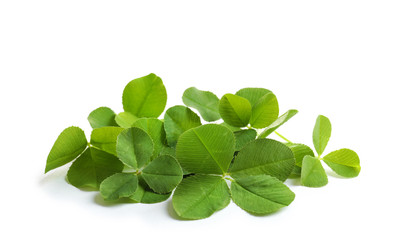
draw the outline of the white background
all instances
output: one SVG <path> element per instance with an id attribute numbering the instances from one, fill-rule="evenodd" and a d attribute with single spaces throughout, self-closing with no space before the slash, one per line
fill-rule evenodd
<path id="1" fill-rule="evenodd" d="M 156 239 L 162 237 L 173 239 L 260 238 L 269 239 L 410 239 L 410 133 L 411 29 L 411 1 L 386 0 L 305 1 L 180 1 L 176 0 L 152 1 L 0 1 L 0 68 L 1 140 L 0 190 L 1 239 Z M 192 86 L 214 92 L 220 97 L 244 87 L 266 87 L 277 95 L 282 113 L 293 107 L 301 112 L 278 131 L 292 140 L 312 145 L 311 134 L 317 114 L 328 115 L 333 125 L 333 132 L 326 153 L 344 147 L 354 149 L 360 155 L 362 170 L 358 178 L 342 179 L 329 172 L 329 185 L 316 189 L 301 187 L 297 181 L 286 181 L 297 197 L 290 206 L 272 215 L 259 217 L 248 214 L 232 203 L 225 209 L 204 220 L 194 221 L 177 221 L 169 200 L 163 203 L 151 205 L 135 204 L 105 204 L 96 192 L 81 191 L 66 183 L 64 179 L 68 166 L 43 174 L 48 152 L 60 132 L 70 125 L 80 126 L 89 134 L 91 130 L 86 119 L 90 111 L 101 106 L 109 106 L 117 112 L 122 111 L 121 94 L 128 81 L 154 72 L 161 77 L 168 91 L 167 107 L 182 103 L 181 96 L 185 89 Z"/>

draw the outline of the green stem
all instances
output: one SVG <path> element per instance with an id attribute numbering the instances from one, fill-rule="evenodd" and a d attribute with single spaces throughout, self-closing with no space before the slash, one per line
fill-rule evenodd
<path id="1" fill-rule="evenodd" d="M 289 143 L 293 143 L 292 142 L 276 131 L 274 131 L 278 136 L 284 140 Z"/>

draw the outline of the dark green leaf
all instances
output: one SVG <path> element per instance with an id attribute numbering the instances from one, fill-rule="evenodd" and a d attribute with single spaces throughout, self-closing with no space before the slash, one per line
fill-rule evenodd
<path id="1" fill-rule="evenodd" d="M 123 130 L 119 135 L 117 141 L 117 155 L 122 162 L 127 166 L 135 170 L 139 167 L 144 166 L 150 158 L 153 153 L 153 142 L 148 134 L 143 130 L 139 128 L 133 127 Z"/>
<path id="2" fill-rule="evenodd" d="M 242 130 L 234 132 L 236 143 L 235 151 L 239 151 L 248 143 L 255 139 L 257 135 L 257 132 L 253 129 L 245 129 L 247 130 Z"/>
<path id="3" fill-rule="evenodd" d="M 359 175 L 361 169 L 360 164 L 360 160 L 357 154 L 353 151 L 349 149 L 341 149 L 330 153 L 323 157 L 323 161 L 334 171 L 338 174 L 344 177 L 355 177 Z"/>
<path id="4" fill-rule="evenodd" d="M 181 135 L 177 144 L 176 151 L 177 160 L 178 160 L 183 169 L 189 172 L 194 173 L 219 174 L 226 173 L 233 156 L 235 148 L 235 140 L 234 135 L 228 128 L 214 124 L 207 124 L 187 131 Z"/>
<path id="5" fill-rule="evenodd" d="M 249 143 L 243 147 L 234 160 L 233 164 L 230 171 L 231 175 L 236 178 L 244 177 L 252 175 L 269 175 L 277 178 L 282 181 L 285 181 L 293 170 L 295 163 L 293 152 L 285 145 L 277 141 L 270 139 L 258 139 Z"/>
<path id="6" fill-rule="evenodd" d="M 45 173 L 51 170 L 66 164 L 71 161 L 77 158 L 84 150 L 87 146 L 87 140 L 83 130 L 78 127 L 71 126 L 67 128 L 59 135 L 52 148 L 47 158 L 46 168 L 45 169 Z"/>
<path id="7" fill-rule="evenodd" d="M 114 111 L 107 107 L 101 107 L 94 110 L 89 114 L 88 119 L 88 120 L 90 124 L 93 129 L 102 127 L 111 126 L 118 126 L 115 120 L 116 113 L 115 115 Z"/>
<path id="8" fill-rule="evenodd" d="M 258 138 L 265 138 L 268 136 L 285 123 L 295 115 L 299 112 L 297 110 L 291 109 L 293 110 L 289 110 L 278 118 L 269 126 L 262 132 L 259 134 Z"/>
<path id="9" fill-rule="evenodd" d="M 174 209 L 180 217 L 188 219 L 201 219 L 209 217 L 215 212 L 224 208 L 230 203 L 230 192 L 225 180 L 218 176 L 204 175 L 195 175 L 183 179 L 183 181 L 179 184 L 174 193 L 172 201 Z"/>
<path id="10" fill-rule="evenodd" d="M 190 129 L 201 125 L 201 121 L 197 114 L 187 107 L 178 105 L 172 107 L 167 110 L 164 116 L 164 126 L 167 138 L 167 142 L 169 146 L 174 147 L 177 143 L 179 136 L 186 131 Z"/>
<path id="11" fill-rule="evenodd" d="M 256 214 L 267 214 L 272 213 L 283 207 L 287 206 L 295 199 L 295 194 L 285 185 L 279 180 L 277 178 L 266 175 L 258 175 L 256 176 L 250 176 L 239 178 L 235 178 L 231 185 L 232 199 L 237 205 L 246 211 Z"/>
<path id="12" fill-rule="evenodd" d="M 236 95 L 230 94 L 225 94 L 221 99 L 219 105 L 219 112 L 224 121 L 229 124 L 236 127 L 242 127 L 246 126 L 249 122 L 251 115 L 251 106 L 250 102 L 246 99 L 242 97 Z"/>
<path id="13" fill-rule="evenodd" d="M 161 79 L 154 74 L 149 74 L 149 75 L 139 78 L 133 80 L 128 83 L 125 88 L 123 94 L 123 105 L 124 111 L 129 112 L 138 117 L 153 117 L 157 118 L 164 111 L 166 104 L 167 99 L 167 95 L 166 90 Z"/>
<path id="14" fill-rule="evenodd" d="M 331 125 L 330 121 L 327 117 L 320 115 L 319 115 L 316 121 L 316 122 L 313 133 L 313 143 L 316 150 L 319 156 L 323 153 L 328 143 L 329 139 L 331 135 Z"/>
<path id="15" fill-rule="evenodd" d="M 134 201 L 140 203 L 146 203 L 148 204 L 162 202 L 166 200 L 170 197 L 171 193 L 161 194 L 155 192 L 151 189 L 150 188 L 145 181 L 140 175 L 138 178 L 138 183 L 139 185 L 136 192 L 132 195 L 129 198 Z"/>
<path id="16" fill-rule="evenodd" d="M 90 187 L 95 189 L 99 189 L 100 183 L 106 178 L 110 176 L 123 170 L 123 164 L 115 156 L 98 149 L 92 147 L 85 150 L 81 156 L 76 159 L 71 166 L 67 174 L 67 179 L 69 183 L 78 188 L 86 187 Z"/>
<path id="17" fill-rule="evenodd" d="M 136 192 L 138 185 L 138 179 L 135 174 L 127 173 L 117 173 L 102 181 L 100 188 L 100 193 L 105 200 L 109 201 L 113 201 L 123 197 L 128 197 L 132 195 Z"/>
<path id="18" fill-rule="evenodd" d="M 179 184 L 183 177 L 183 172 L 180 166 L 175 158 L 171 156 L 167 155 L 162 155 L 155 159 L 146 166 L 142 171 L 142 176 L 151 189 L 158 193 L 166 193 L 170 192 Z"/>
<path id="19" fill-rule="evenodd" d="M 215 121 L 221 118 L 219 112 L 219 100 L 217 96 L 211 92 L 207 91 L 201 91 L 194 87 L 186 89 L 182 97 L 183 101 L 186 106 L 194 108 L 198 110 L 204 120 L 210 122 Z"/>
<path id="20" fill-rule="evenodd" d="M 328 178 L 323 167 L 322 166 L 320 160 L 314 157 L 310 156 L 306 155 L 308 156 L 305 156 L 302 163 L 301 178 L 301 182 L 303 186 L 312 187 L 320 187 L 325 186 L 328 182 Z"/>
<path id="21" fill-rule="evenodd" d="M 95 147 L 114 155 L 117 155 L 116 150 L 116 144 L 118 135 L 119 135 L 124 129 L 120 127 L 100 127 L 102 128 L 97 128 L 92 131 L 90 143 Z"/>

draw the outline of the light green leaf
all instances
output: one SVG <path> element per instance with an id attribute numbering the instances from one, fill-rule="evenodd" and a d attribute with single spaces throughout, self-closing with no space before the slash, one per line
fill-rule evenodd
<path id="1" fill-rule="evenodd" d="M 268 93 L 271 93 L 271 91 L 267 89 L 261 88 L 244 88 L 238 91 L 237 91 L 235 95 L 240 96 L 247 99 L 250 102 L 251 106 L 255 105 L 262 97 Z"/>
<path id="2" fill-rule="evenodd" d="M 331 135 L 331 131 L 332 129 L 330 121 L 327 117 L 320 115 L 319 115 L 316 121 L 316 122 L 313 133 L 313 143 L 316 150 L 319 156 L 323 153 L 328 143 L 329 139 Z"/>
<path id="3" fill-rule="evenodd" d="M 143 130 L 139 128 L 133 127 L 123 130 L 119 135 L 117 141 L 117 155 L 122 162 L 127 166 L 135 170 L 139 167 L 143 167 L 150 158 L 153 153 L 153 142 L 149 135 Z"/>
<path id="4" fill-rule="evenodd" d="M 218 176 L 204 175 L 194 175 L 183 179 L 183 180 L 175 190 L 172 200 L 173 206 L 178 216 L 187 219 L 201 219 L 209 217 L 215 212 L 224 208 L 230 203 L 230 192 L 225 180 Z"/>
<path id="5" fill-rule="evenodd" d="M 303 186 L 312 187 L 320 187 L 325 186 L 328 182 L 328 178 L 323 167 L 322 166 L 320 160 L 314 157 L 310 156 L 306 155 L 308 156 L 305 156 L 302 163 L 301 178 L 301 182 Z"/>
<path id="6" fill-rule="evenodd" d="M 168 146 L 175 147 L 178 139 L 181 134 L 190 129 L 201 125 L 201 121 L 197 114 L 187 107 L 178 105 L 172 107 L 167 110 L 164 116 L 164 126 L 166 134 Z"/>
<path id="7" fill-rule="evenodd" d="M 142 176 L 151 189 L 158 193 L 167 193 L 172 191 L 181 181 L 183 177 L 183 172 L 180 166 L 175 158 L 171 156 L 167 155 L 162 155 L 155 159 L 146 166 L 142 171 Z"/>
<path id="8" fill-rule="evenodd" d="M 166 104 L 167 98 L 167 94 L 161 78 L 152 73 L 148 75 L 140 78 L 138 78 L 133 80 L 128 83 L 124 89 L 122 98 L 124 111 L 129 112 L 138 117 L 153 117 L 157 118 L 164 111 Z"/>
<path id="9" fill-rule="evenodd" d="M 227 123 L 233 126 L 238 127 L 242 127 L 246 126 L 249 122 L 251 115 L 251 106 L 250 102 L 246 99 L 242 97 L 231 94 L 225 94 L 221 99 L 219 105 L 219 112 L 223 120 Z"/>
<path id="10" fill-rule="evenodd" d="M 251 126 L 255 128 L 264 128 L 268 126 L 272 123 L 278 118 L 279 113 L 279 109 L 278 102 L 276 96 L 272 93 L 270 92 L 265 95 L 258 100 L 252 107 L 252 112 L 251 116 L 250 121 Z"/>
<path id="11" fill-rule="evenodd" d="M 227 170 L 233 157 L 235 146 L 235 140 L 234 135 L 228 128 L 214 124 L 208 124 L 191 129 L 182 134 L 180 137 L 176 147 L 176 153 L 177 159 L 184 170 L 193 173 L 220 174 L 227 172 Z"/>
<path id="12" fill-rule="evenodd" d="M 140 176 L 138 176 L 138 184 L 139 184 L 136 192 L 128 198 L 138 203 L 149 203 L 147 204 L 162 202 L 168 199 L 171 195 L 171 193 L 161 194 L 154 192 L 147 184 L 144 179 Z"/>
<path id="13" fill-rule="evenodd" d="M 236 141 L 236 144 L 235 151 L 239 151 L 248 143 L 255 139 L 257 135 L 257 132 L 253 129 L 248 129 L 244 130 L 236 131 L 234 133 Z"/>
<path id="14" fill-rule="evenodd" d="M 356 152 L 353 151 L 349 149 L 341 149 L 330 153 L 323 157 L 323 161 L 335 172 L 340 175 L 344 177 L 349 177 L 349 178 L 358 176 L 360 172 L 361 169 L 360 164 L 360 160 Z"/>
<path id="15" fill-rule="evenodd" d="M 83 130 L 78 127 L 71 126 L 63 130 L 63 131 L 58 137 L 53 146 L 47 158 L 46 168 L 45 169 L 45 173 L 51 170 L 66 164 L 71 161 L 77 158 L 84 150 L 87 146 L 87 140 Z"/>
<path id="16" fill-rule="evenodd" d="M 230 171 L 231 176 L 237 178 L 255 175 L 269 175 L 277 178 L 282 181 L 285 181 L 293 170 L 295 163 L 294 154 L 287 146 L 277 141 L 270 139 L 257 139 L 245 145 L 235 158 Z"/>
<path id="17" fill-rule="evenodd" d="M 132 195 L 136 192 L 138 185 L 138 178 L 135 174 L 125 173 L 117 173 L 102 181 L 100 188 L 100 193 L 104 200 L 110 201 L 117 200 L 123 197 L 128 197 Z"/>
<path id="18" fill-rule="evenodd" d="M 303 144 L 295 143 L 285 143 L 285 145 L 289 147 L 292 151 L 296 160 L 296 166 L 300 167 L 302 166 L 302 162 L 305 156 L 309 155 L 310 156 L 314 157 L 314 153 L 312 149 L 308 146 Z"/>
<path id="19" fill-rule="evenodd" d="M 272 213 L 283 207 L 287 206 L 295 199 L 295 194 L 285 185 L 279 180 L 274 177 L 266 175 L 259 175 L 255 176 L 249 176 L 241 178 L 235 178 L 231 185 L 231 192 L 233 201 L 241 208 L 246 211 L 256 214 L 267 214 Z"/>
<path id="20" fill-rule="evenodd" d="M 151 159 L 155 158 L 162 152 L 163 148 L 167 148 L 166 139 L 166 134 L 164 129 L 164 125 L 162 121 L 158 119 L 154 118 L 140 118 L 131 126 L 133 127 L 137 127 L 143 129 L 150 136 L 153 141 L 154 145 L 154 150 Z"/>
<path id="21" fill-rule="evenodd" d="M 299 112 L 298 111 L 293 109 L 289 110 L 278 118 L 269 126 L 262 132 L 259 134 L 258 138 L 265 138 L 268 136 L 285 123 L 295 115 Z"/>
<path id="22" fill-rule="evenodd" d="M 118 125 L 123 128 L 130 128 L 139 118 L 132 114 L 128 112 L 122 112 L 115 116 L 115 120 Z"/>
<path id="23" fill-rule="evenodd" d="M 184 93 L 182 98 L 185 105 L 193 108 L 197 109 L 204 120 L 210 122 L 215 121 L 221 118 L 219 112 L 219 100 L 217 96 L 211 92 L 199 90 L 194 87 L 186 89 Z"/>
<path id="24" fill-rule="evenodd" d="M 67 179 L 69 183 L 78 188 L 86 187 L 90 187 L 95 189 L 99 189 L 100 183 L 106 178 L 114 174 L 122 171 L 124 166 L 115 156 L 98 149 L 92 147 L 85 150 L 81 156 L 73 162 L 67 174 Z"/>
<path id="25" fill-rule="evenodd" d="M 93 146 L 98 148 L 111 154 L 116 155 L 116 144 L 118 135 L 119 135 L 124 129 L 120 127 L 102 127 L 100 128 L 93 129 L 93 130 L 91 134 L 91 138 L 90 142 Z"/>
<path id="26" fill-rule="evenodd" d="M 102 127 L 111 126 L 118 126 L 115 120 L 116 113 L 115 115 L 114 111 L 107 107 L 101 107 L 94 110 L 89 114 L 88 119 L 88 120 L 90 124 L 93 129 Z"/>

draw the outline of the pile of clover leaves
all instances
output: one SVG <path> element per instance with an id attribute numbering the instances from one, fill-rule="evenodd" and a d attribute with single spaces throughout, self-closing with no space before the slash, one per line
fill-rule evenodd
<path id="1" fill-rule="evenodd" d="M 290 204 L 296 196 L 283 182 L 290 177 L 300 177 L 302 186 L 319 187 L 327 185 L 328 179 L 321 160 L 342 177 L 356 177 L 361 169 L 358 155 L 350 149 L 341 149 L 322 156 L 331 134 L 331 124 L 328 118 L 320 115 L 317 119 L 313 133 L 313 144 L 318 156 L 307 145 L 291 142 L 277 133 L 276 129 L 293 117 L 299 111 L 290 110 L 279 116 L 279 108 L 276 96 L 269 90 L 262 88 L 244 88 L 233 94 L 226 94 L 220 99 L 211 92 L 199 90 L 193 87 L 187 89 L 182 96 L 185 106 L 178 105 L 165 110 L 164 119 L 157 119 L 165 109 L 167 98 L 166 90 L 161 79 L 153 73 L 133 80 L 126 85 L 122 98 L 124 112 L 117 114 L 107 107 L 100 107 L 90 113 L 88 120 L 93 129 L 89 143 L 82 129 L 73 126 L 67 128 L 59 135 L 48 156 L 45 173 L 73 161 L 67 173 L 67 179 L 70 184 L 78 188 L 91 188 L 99 191 L 105 201 L 114 201 L 125 198 L 137 203 L 155 203 L 165 201 L 173 193 L 172 204 L 177 215 L 185 219 L 199 219 L 206 218 L 227 206 L 231 200 L 241 208 L 250 213 L 259 215 L 272 213 L 281 208 Z M 274 132 L 284 139 L 285 143 L 266 138 Z M 214 122 L 209 124 L 203 124 L 200 118 L 191 108 L 195 109 L 206 122 Z M 224 122 L 215 123 L 222 118 Z"/>

